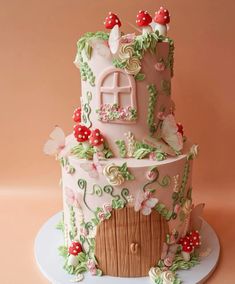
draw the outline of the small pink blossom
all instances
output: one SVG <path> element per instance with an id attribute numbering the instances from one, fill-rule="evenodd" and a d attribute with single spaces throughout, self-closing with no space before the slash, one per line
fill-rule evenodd
<path id="1" fill-rule="evenodd" d="M 135 35 L 134 33 L 130 34 L 127 34 L 121 37 L 121 41 L 119 42 L 124 43 L 130 43 L 134 41 Z"/>
<path id="2" fill-rule="evenodd" d="M 104 221 L 105 219 L 105 215 L 104 211 L 100 211 L 97 215 L 97 216 L 100 221 Z"/>
<path id="3" fill-rule="evenodd" d="M 103 207 L 104 212 L 111 212 L 112 210 L 112 205 L 107 203 L 108 204 L 104 204 Z"/>
<path id="4" fill-rule="evenodd" d="M 152 160 L 156 160 L 156 154 L 153 152 L 152 151 L 149 155 L 149 159 Z"/>
<path id="5" fill-rule="evenodd" d="M 178 213 L 180 210 L 180 205 L 178 204 L 176 204 L 174 208 L 174 213 L 178 214 Z"/>
<path id="6" fill-rule="evenodd" d="M 155 180 L 157 176 L 157 172 L 153 170 L 149 170 L 148 172 L 147 170 L 146 177 L 149 181 L 151 181 Z"/>
<path id="7" fill-rule="evenodd" d="M 81 235 L 85 237 L 88 235 L 88 230 L 86 228 L 82 227 L 81 226 L 80 231 Z"/>
<path id="8" fill-rule="evenodd" d="M 160 72 L 165 70 L 165 66 L 164 62 L 157 62 L 154 66 L 156 70 Z"/>
<path id="9" fill-rule="evenodd" d="M 172 266 L 173 260 L 173 258 L 169 256 L 164 259 L 164 264 L 168 267 Z"/>
<path id="10" fill-rule="evenodd" d="M 87 266 L 90 272 L 93 276 L 96 275 L 97 269 L 96 270 L 96 265 L 94 261 L 95 260 L 89 259 L 87 262 Z"/>

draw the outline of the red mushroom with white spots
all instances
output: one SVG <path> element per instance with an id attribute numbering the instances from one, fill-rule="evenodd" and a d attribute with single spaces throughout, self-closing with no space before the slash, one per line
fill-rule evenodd
<path id="1" fill-rule="evenodd" d="M 170 15 L 168 10 L 162 7 L 160 7 L 160 8 L 156 13 L 155 11 L 154 23 L 155 21 L 154 30 L 157 31 L 155 30 L 159 31 L 159 34 L 165 36 L 167 35 L 168 25 L 170 21 Z"/>
<path id="2" fill-rule="evenodd" d="M 121 27 L 121 22 L 117 15 L 111 12 L 110 11 L 104 22 L 105 28 L 108 29 L 113 29 L 114 26 L 117 25 L 120 27 Z"/>
<path id="3" fill-rule="evenodd" d="M 73 115 L 73 117 L 72 117 L 74 121 L 74 122 L 79 123 L 81 123 L 81 108 L 79 107 L 75 109 Z"/>
<path id="4" fill-rule="evenodd" d="M 82 247 L 80 243 L 76 241 L 74 241 L 74 243 L 73 241 L 69 247 L 68 251 L 69 255 L 68 261 L 68 265 L 75 266 L 78 264 L 78 260 L 77 256 L 81 251 L 82 253 Z"/>
<path id="5" fill-rule="evenodd" d="M 89 137 L 89 141 L 92 146 L 98 151 L 102 151 L 104 147 L 104 138 L 102 134 L 101 134 L 99 129 L 94 129 L 96 130 L 92 130 L 90 135 Z"/>
<path id="6" fill-rule="evenodd" d="M 90 129 L 83 125 L 79 124 L 77 125 L 75 125 L 74 128 L 73 134 L 77 141 L 83 144 L 84 148 L 86 148 L 90 146 L 88 142 L 89 137 L 91 133 Z"/>
<path id="7" fill-rule="evenodd" d="M 192 231 L 184 237 L 180 238 L 178 242 L 181 246 L 182 250 L 181 254 L 185 261 L 189 261 L 190 259 L 190 255 L 194 250 L 194 249 L 199 247 L 201 244 L 201 237 L 198 231 Z"/>
<path id="8" fill-rule="evenodd" d="M 141 10 L 140 10 L 137 15 L 136 24 L 140 27 L 142 28 L 142 32 L 143 34 L 148 33 L 150 33 L 152 31 L 152 27 L 150 25 L 152 21 L 152 18 L 147 11 Z"/>

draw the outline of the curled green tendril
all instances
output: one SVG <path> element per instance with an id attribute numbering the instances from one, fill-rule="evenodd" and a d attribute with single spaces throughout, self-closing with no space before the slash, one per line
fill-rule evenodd
<path id="1" fill-rule="evenodd" d="M 125 202 L 126 205 L 128 202 L 127 197 L 129 194 L 129 190 L 127 188 L 123 188 L 121 192 L 121 195 L 123 199 Z"/>
<path id="2" fill-rule="evenodd" d="M 93 211 L 89 206 L 86 201 L 87 186 L 87 182 L 83 179 L 79 179 L 78 182 L 78 187 L 82 190 L 84 191 L 83 197 L 83 201 L 86 206 L 88 209 L 88 211 L 89 209 L 92 213 Z"/>
<path id="3" fill-rule="evenodd" d="M 106 193 L 111 195 L 115 200 L 119 200 L 120 198 L 120 196 L 118 195 L 114 195 L 113 192 L 114 189 L 113 188 L 111 185 L 106 185 L 105 187 L 104 185 L 103 191 Z"/>
<path id="4" fill-rule="evenodd" d="M 91 194 L 91 195 L 95 195 L 94 194 L 100 197 L 103 195 L 103 191 L 101 187 L 97 184 L 94 184 L 93 186 L 93 190 Z"/>

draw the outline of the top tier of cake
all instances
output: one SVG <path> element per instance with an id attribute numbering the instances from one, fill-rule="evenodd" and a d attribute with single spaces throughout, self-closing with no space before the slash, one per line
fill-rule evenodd
<path id="1" fill-rule="evenodd" d="M 183 149 L 183 135 L 182 126 L 176 124 L 174 116 L 174 104 L 171 98 L 171 78 L 173 74 L 173 64 L 174 44 L 170 38 L 162 34 L 161 30 L 155 29 L 153 24 L 144 27 L 142 34 L 122 34 L 118 23 L 112 27 L 110 33 L 103 32 L 87 33 L 77 42 L 78 50 L 74 64 L 80 69 L 82 84 L 81 107 L 81 121 L 79 125 L 84 126 L 93 132 L 95 142 L 94 146 L 102 144 L 99 140 L 105 141 L 103 147 L 109 148 L 115 157 L 131 157 L 142 158 L 153 151 L 158 152 L 158 158 L 162 159 L 169 155 L 176 155 Z M 79 143 L 83 142 L 86 129 L 77 126 L 74 133 Z M 137 149 L 128 154 L 124 143 L 137 145 Z M 112 12 L 106 19 L 106 22 L 115 16 Z M 143 150 L 134 154 L 139 148 Z"/>

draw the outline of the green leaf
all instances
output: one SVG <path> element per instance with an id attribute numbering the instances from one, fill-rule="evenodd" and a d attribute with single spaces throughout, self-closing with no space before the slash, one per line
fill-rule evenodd
<path id="1" fill-rule="evenodd" d="M 68 254 L 68 248 L 65 246 L 59 246 L 58 251 L 59 251 L 59 255 L 65 258 L 67 258 Z"/>
<path id="2" fill-rule="evenodd" d="M 137 73 L 139 74 L 135 75 L 135 78 L 134 76 L 135 80 L 140 81 L 141 81 L 145 79 L 145 74 L 141 73 Z"/>
<path id="3" fill-rule="evenodd" d="M 84 252 L 80 252 L 77 256 L 77 257 L 80 263 L 81 262 L 85 262 L 86 260 L 86 256 Z"/>

